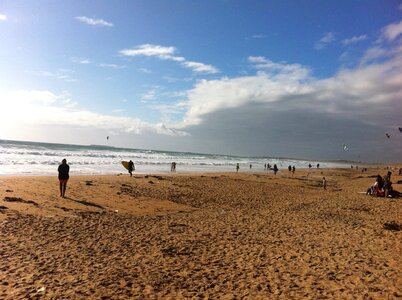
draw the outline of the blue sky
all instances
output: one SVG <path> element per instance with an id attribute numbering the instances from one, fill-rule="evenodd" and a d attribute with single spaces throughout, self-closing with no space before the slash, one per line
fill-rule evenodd
<path id="1" fill-rule="evenodd" d="M 82 144 L 108 144 L 115 146 L 183 151 L 272 156 L 286 156 L 317 159 L 353 159 L 375 161 L 401 161 L 402 139 L 396 127 L 402 126 L 402 58 L 402 1 L 236 1 L 232 0 L 168 1 L 29 1 L 1 0 L 0 5 L 0 138 Z M 349 151 L 343 151 L 342 144 L 348 144 Z M 383 138 L 389 132 L 391 139 Z"/>

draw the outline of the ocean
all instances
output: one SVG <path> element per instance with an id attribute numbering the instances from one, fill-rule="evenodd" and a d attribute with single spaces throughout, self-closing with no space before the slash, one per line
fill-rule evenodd
<path id="1" fill-rule="evenodd" d="M 264 171 L 264 164 L 277 164 L 279 169 L 287 169 L 288 165 L 296 166 L 296 170 L 300 168 L 307 168 L 309 163 L 315 167 L 318 162 L 322 168 L 350 167 L 350 164 L 334 162 L 314 161 L 284 158 L 256 157 L 221 155 L 181 152 L 163 151 L 110 147 L 101 145 L 76 145 L 32 142 L 0 140 L 0 175 L 56 175 L 58 166 L 65 157 L 70 166 L 70 175 L 111 174 L 127 173 L 126 169 L 122 166 L 121 161 L 131 159 L 135 164 L 135 173 L 170 173 L 171 162 L 177 162 L 176 173 L 214 172 L 230 172 L 235 171 L 237 162 L 240 164 L 240 172 L 255 172 Z"/>

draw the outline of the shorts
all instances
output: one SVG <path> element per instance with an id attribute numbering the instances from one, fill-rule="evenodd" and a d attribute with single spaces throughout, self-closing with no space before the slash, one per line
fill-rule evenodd
<path id="1" fill-rule="evenodd" d="M 69 179 L 59 179 L 60 184 L 67 184 L 68 180 Z"/>

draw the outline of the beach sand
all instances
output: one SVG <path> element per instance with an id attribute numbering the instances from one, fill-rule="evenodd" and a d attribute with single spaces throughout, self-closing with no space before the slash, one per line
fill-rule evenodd
<path id="1" fill-rule="evenodd" d="M 401 239 L 402 199 L 373 198 L 362 194 L 374 181 L 373 175 L 386 173 L 385 168 L 362 173 L 356 170 L 335 169 L 329 170 L 297 171 L 294 176 L 285 171 L 275 175 L 266 172 L 250 173 L 150 175 L 71 176 L 65 199 L 59 197 L 58 177 L 0 177 L 0 299 L 180 299 L 184 298 L 223 299 L 394 299 L 402 298 Z M 321 185 L 323 175 L 327 178 L 328 188 L 324 191 Z M 394 184 L 395 189 L 402 191 L 402 185 Z M 400 176 L 394 176 L 392 181 L 402 180 Z"/>

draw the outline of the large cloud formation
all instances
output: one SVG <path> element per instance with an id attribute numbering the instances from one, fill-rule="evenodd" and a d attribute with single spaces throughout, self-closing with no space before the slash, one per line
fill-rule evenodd
<path id="1" fill-rule="evenodd" d="M 187 93 L 188 107 L 184 120 L 178 126 L 196 136 L 212 141 L 216 151 L 235 153 L 248 153 L 258 155 L 287 156 L 313 158 L 324 158 L 379 161 L 401 160 L 402 137 L 396 128 L 402 124 L 402 48 L 397 39 L 401 33 L 399 24 L 392 24 L 383 30 L 384 40 L 397 42 L 392 45 L 378 46 L 368 50 L 357 67 L 350 69 L 342 69 L 332 77 L 323 79 L 316 79 L 311 76 L 308 68 L 298 64 L 276 63 L 264 57 L 249 57 L 249 62 L 258 70 L 256 75 L 214 80 L 204 80 L 197 83 L 194 88 Z M 348 144 L 350 149 L 347 153 L 342 149 L 342 144 Z M 391 139 L 385 139 L 385 133 L 391 133 Z"/>

